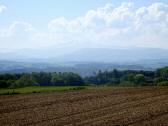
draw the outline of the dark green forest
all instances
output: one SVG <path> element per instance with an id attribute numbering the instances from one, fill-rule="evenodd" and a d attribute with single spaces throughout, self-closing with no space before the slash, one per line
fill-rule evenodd
<path id="1" fill-rule="evenodd" d="M 94 85 L 98 85 L 119 86 L 168 86 L 168 67 L 164 67 L 164 68 L 157 69 L 156 71 L 133 70 L 119 70 L 115 69 L 111 71 L 100 71 L 96 73 L 94 73 L 94 76 L 85 77 L 81 77 L 81 76 L 75 73 L 69 72 L 62 72 L 64 73 L 58 72 L 41 72 L 37 73 L 37 72 L 28 73 L 10 74 L 8 73 L 4 74 L 0 74 L 0 88 L 17 88 L 31 86 L 75 86 Z"/>

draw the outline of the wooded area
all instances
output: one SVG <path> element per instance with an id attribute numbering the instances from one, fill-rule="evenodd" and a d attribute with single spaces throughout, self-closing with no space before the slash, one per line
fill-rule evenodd
<path id="1" fill-rule="evenodd" d="M 168 84 L 168 67 L 164 67 L 164 68 L 157 69 L 156 71 L 152 71 L 134 70 L 119 70 L 115 69 L 111 71 L 101 71 L 97 72 L 94 76 L 85 77 L 81 77 L 81 76 L 75 73 L 69 72 L 60 73 L 55 72 L 51 73 L 49 72 L 45 72 L 35 73 L 37 72 L 29 73 L 24 73 L 10 74 L 8 73 L 4 74 L 0 74 L 0 88 L 15 88 L 31 86 L 73 86 L 94 85 L 99 85 L 120 86 L 167 86 Z"/>

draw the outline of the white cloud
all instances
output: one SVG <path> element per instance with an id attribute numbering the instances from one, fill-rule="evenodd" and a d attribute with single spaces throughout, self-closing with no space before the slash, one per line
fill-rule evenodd
<path id="1" fill-rule="evenodd" d="M 68 20 L 65 18 L 59 18 L 55 19 L 49 23 L 48 28 L 51 32 L 56 33 L 61 33 L 65 36 L 69 35 L 69 39 L 76 41 L 77 40 L 83 42 L 91 42 L 97 44 L 103 43 L 106 44 L 113 45 L 136 46 L 147 46 L 152 45 L 153 38 L 151 37 L 154 35 L 156 39 L 155 40 L 158 45 L 163 43 L 167 43 L 168 39 L 167 38 L 168 32 L 167 27 L 168 29 L 168 5 L 163 3 L 153 3 L 152 5 L 138 8 L 135 8 L 134 3 L 122 3 L 119 7 L 115 7 L 111 4 L 107 4 L 103 7 L 88 11 L 85 16 L 76 18 L 72 20 Z M 63 39 L 65 42 L 69 40 Z M 85 43 L 86 46 L 89 43 Z M 76 33 L 76 36 L 73 34 Z M 168 43 L 167 46 L 168 49 Z"/>
<path id="2" fill-rule="evenodd" d="M 140 8 L 136 11 L 135 18 L 135 26 L 136 30 L 142 30 L 144 33 L 144 31 L 149 32 L 159 32 L 168 28 L 168 23 L 167 19 L 168 13 L 168 6 L 167 4 L 159 3 L 156 3 L 152 4 L 152 5 L 148 7 L 144 7 Z"/>
<path id="3" fill-rule="evenodd" d="M 122 3 L 120 6 L 116 7 L 111 4 L 107 4 L 103 7 L 93 10 L 89 10 L 85 15 L 81 17 L 77 17 L 73 19 L 69 20 L 64 17 L 57 18 L 52 20 L 48 24 L 48 30 L 44 32 L 45 31 L 36 32 L 30 36 L 27 46 L 33 46 L 39 47 L 39 45 L 44 47 L 47 46 L 66 44 L 68 45 L 85 47 L 92 46 L 100 47 L 104 46 L 108 47 L 117 46 L 134 46 L 155 47 L 168 48 L 168 8 L 168 4 L 162 3 L 154 3 L 148 6 L 144 6 L 137 8 L 133 3 L 127 2 L 129 3 Z M 33 31 L 34 29 L 31 24 L 24 22 L 15 22 L 5 30 L 1 30 L 0 34 L 9 35 L 7 36 L 17 34 L 23 31 L 26 35 L 28 31 Z M 77 44 L 72 44 L 72 42 L 75 43 Z"/>
<path id="4" fill-rule="evenodd" d="M 16 34 L 20 34 L 21 33 L 22 34 L 26 32 L 30 32 L 35 30 L 35 28 L 33 28 L 33 26 L 29 23 L 20 21 L 16 21 L 12 23 L 8 28 L 0 29 L 0 37 L 9 37 L 15 34 L 16 36 Z"/>
<path id="5" fill-rule="evenodd" d="M 77 18 L 74 20 L 69 21 L 63 17 L 61 17 L 56 19 L 55 19 L 51 21 L 48 25 L 48 29 L 52 32 L 64 32 L 62 33 L 71 32 L 80 32 L 82 29 L 82 20 L 81 18 Z"/>
<path id="6" fill-rule="evenodd" d="M 114 30 L 116 34 L 116 29 L 117 27 L 119 31 L 120 27 L 122 32 L 122 28 L 126 29 L 128 22 L 132 16 L 132 14 L 131 10 L 133 6 L 133 3 L 122 3 L 121 6 L 115 8 L 110 4 L 106 4 L 105 7 L 102 7 L 95 10 L 89 10 L 86 14 L 86 15 L 82 17 L 78 17 L 72 20 L 68 20 L 64 17 L 58 18 L 53 20 L 48 24 L 48 28 L 50 31 L 59 32 L 86 32 L 90 31 L 94 32 L 101 31 L 110 31 Z"/>
<path id="7" fill-rule="evenodd" d="M 6 10 L 8 8 L 4 5 L 0 5 L 0 13 Z"/>
<path id="8" fill-rule="evenodd" d="M 16 21 L 14 22 L 6 28 L 0 29 L 0 40 L 1 48 L 13 49 L 24 48 L 31 48 L 33 47 L 33 43 L 37 43 L 35 42 L 30 41 L 34 33 L 36 33 L 36 31 L 31 24 L 26 22 L 20 21 Z M 38 48 L 38 45 L 36 45 L 36 48 Z"/>
<path id="9" fill-rule="evenodd" d="M 66 28 L 68 24 L 68 21 L 63 17 L 59 18 L 58 18 L 51 21 L 48 25 L 49 30 L 53 31 L 54 33 L 54 31 L 57 32 L 61 32 L 65 31 Z"/>
<path id="10" fill-rule="evenodd" d="M 11 24 L 13 25 L 10 25 L 8 30 L 11 32 L 14 32 L 12 33 L 16 32 L 16 31 L 21 29 L 22 30 L 25 32 L 34 31 L 35 30 L 31 24 L 26 22 L 18 21 L 16 21 Z"/>

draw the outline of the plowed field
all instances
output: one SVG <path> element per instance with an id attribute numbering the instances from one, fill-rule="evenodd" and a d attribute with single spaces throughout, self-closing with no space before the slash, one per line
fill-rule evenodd
<path id="1" fill-rule="evenodd" d="M 125 125 L 138 126 L 149 125 L 147 126 L 159 125 L 168 126 L 168 87 L 147 87 L 143 88 L 125 88 L 93 89 L 78 91 L 53 92 L 49 93 L 43 93 L 25 94 L 4 96 L 0 96 L 0 126 L 4 126 L 8 125 L 15 126 L 25 126 L 29 125 L 46 126 L 58 126 L 67 125 L 72 126 L 76 125 L 81 126 L 102 126 Z"/>

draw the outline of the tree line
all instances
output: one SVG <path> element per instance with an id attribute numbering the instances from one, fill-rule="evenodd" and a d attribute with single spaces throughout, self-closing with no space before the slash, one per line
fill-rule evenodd
<path id="1" fill-rule="evenodd" d="M 60 73 L 53 72 L 55 73 L 43 72 L 39 72 L 41 73 L 32 72 L 34 73 L 30 73 L 12 74 L 0 74 L 0 88 L 8 88 L 6 87 L 15 88 L 31 86 L 77 86 L 84 85 L 84 82 L 82 77 L 77 74 L 71 72 L 67 73 Z"/>
<path id="2" fill-rule="evenodd" d="M 93 76 L 86 77 L 82 77 L 76 73 L 68 72 L 60 73 L 62 72 L 51 72 L 53 73 L 47 72 L 41 72 L 37 73 L 37 72 L 30 73 L 10 74 L 8 73 L 4 74 L 0 74 L 0 88 L 15 88 L 31 86 L 73 86 L 94 85 L 101 85 L 122 86 L 168 86 L 168 67 L 164 67 L 156 70 L 157 71 L 132 70 L 119 70 L 115 69 L 111 71 L 99 71 Z"/>

